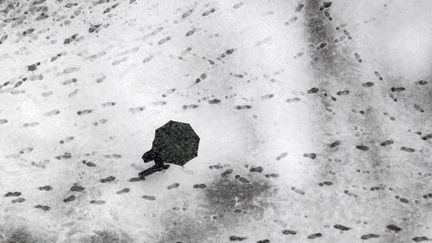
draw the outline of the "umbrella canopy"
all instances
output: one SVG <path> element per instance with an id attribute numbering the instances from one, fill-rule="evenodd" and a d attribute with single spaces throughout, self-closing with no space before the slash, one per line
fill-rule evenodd
<path id="1" fill-rule="evenodd" d="M 152 145 L 152 149 L 145 153 L 142 157 L 145 163 L 154 160 L 156 164 L 163 163 L 167 163 L 176 164 L 182 166 L 198 155 L 199 136 L 197 135 L 189 124 L 171 120 L 159 128 L 155 130 L 155 137 Z"/>

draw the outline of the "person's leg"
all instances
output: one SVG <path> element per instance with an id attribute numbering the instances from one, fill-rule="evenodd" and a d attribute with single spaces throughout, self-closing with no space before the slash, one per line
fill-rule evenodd
<path id="1" fill-rule="evenodd" d="M 140 178 L 141 177 L 144 177 L 152 174 L 158 171 L 164 170 L 169 168 L 170 166 L 169 164 L 165 164 L 161 163 L 162 164 L 156 164 L 153 166 L 139 173 Z"/>
<path id="2" fill-rule="evenodd" d="M 158 157 L 156 156 L 154 159 L 155 164 L 154 167 L 162 167 L 164 164 L 162 160 Z"/>
<path id="3" fill-rule="evenodd" d="M 144 177 L 154 173 L 158 171 L 159 171 L 170 168 L 169 167 L 169 164 L 164 164 L 164 162 L 157 156 L 155 156 L 154 160 L 155 164 L 151 167 L 139 173 L 140 178 L 141 177 Z"/>

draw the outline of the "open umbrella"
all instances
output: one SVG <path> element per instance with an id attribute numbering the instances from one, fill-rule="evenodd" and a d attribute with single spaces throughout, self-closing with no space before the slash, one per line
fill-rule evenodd
<path id="1" fill-rule="evenodd" d="M 153 141 L 152 148 L 143 155 L 142 158 L 145 163 L 152 161 L 156 162 L 154 166 L 140 173 L 140 176 L 144 176 L 169 167 L 169 165 L 164 165 L 164 163 L 174 164 L 183 166 L 198 155 L 199 137 L 188 123 L 185 123 L 171 120 L 159 128 L 155 130 L 155 137 Z"/>

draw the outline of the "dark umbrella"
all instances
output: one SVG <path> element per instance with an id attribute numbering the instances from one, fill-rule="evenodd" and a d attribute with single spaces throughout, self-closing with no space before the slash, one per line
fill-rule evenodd
<path id="1" fill-rule="evenodd" d="M 189 161 L 198 155 L 199 136 L 197 135 L 189 124 L 171 120 L 156 130 L 151 150 L 148 151 L 141 157 L 145 163 L 152 161 L 156 162 L 154 166 L 140 173 L 140 176 L 145 176 L 157 171 L 168 168 L 170 166 L 163 163 L 168 163 L 183 166 Z"/>

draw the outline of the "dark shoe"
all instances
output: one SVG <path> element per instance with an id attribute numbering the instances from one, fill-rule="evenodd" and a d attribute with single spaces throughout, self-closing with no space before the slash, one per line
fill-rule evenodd
<path id="1" fill-rule="evenodd" d="M 132 182 L 142 181 L 145 180 L 145 177 L 133 177 L 135 178 L 130 178 L 129 181 Z"/>

